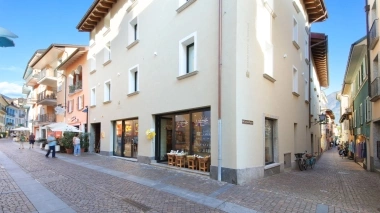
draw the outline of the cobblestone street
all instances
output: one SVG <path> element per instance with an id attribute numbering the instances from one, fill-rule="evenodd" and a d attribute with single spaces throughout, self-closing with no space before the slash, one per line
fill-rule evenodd
<path id="1" fill-rule="evenodd" d="M 335 149 L 325 152 L 318 161 L 314 169 L 305 171 L 289 170 L 281 174 L 254 181 L 244 186 L 239 186 L 213 180 L 207 176 L 184 172 L 152 165 L 146 165 L 117 158 L 85 153 L 78 157 L 72 155 L 57 153 L 57 159 L 45 158 L 43 149 L 35 148 L 29 151 L 27 143 L 24 149 L 19 150 L 17 144 L 8 139 L 0 139 L 0 212 L 380 212 L 380 174 L 365 171 L 357 164 L 347 159 L 340 158 Z"/>

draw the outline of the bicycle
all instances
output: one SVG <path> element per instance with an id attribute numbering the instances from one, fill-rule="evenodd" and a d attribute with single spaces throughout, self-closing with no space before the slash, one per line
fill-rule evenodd
<path id="1" fill-rule="evenodd" d="M 307 152 L 305 156 L 307 158 L 303 160 L 305 160 L 305 163 L 306 169 L 309 165 L 312 170 L 316 162 L 316 158 L 313 154 L 309 154 Z"/>
<path id="2" fill-rule="evenodd" d="M 307 169 L 306 161 L 303 157 L 303 155 L 306 153 L 295 153 L 296 160 L 294 161 L 297 161 L 298 166 L 301 172 L 302 171 Z"/>

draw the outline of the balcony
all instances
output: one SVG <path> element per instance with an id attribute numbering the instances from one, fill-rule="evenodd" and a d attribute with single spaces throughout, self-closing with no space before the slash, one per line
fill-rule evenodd
<path id="1" fill-rule="evenodd" d="M 374 20 L 370 30 L 369 33 L 369 46 L 372 51 L 375 47 L 379 39 L 378 26 L 378 19 L 377 19 L 375 20 Z"/>
<path id="2" fill-rule="evenodd" d="M 34 121 L 38 122 L 39 124 L 43 123 L 47 123 L 56 122 L 56 115 L 54 114 L 38 114 L 35 119 Z"/>
<path id="3" fill-rule="evenodd" d="M 31 68 L 29 68 L 25 76 L 25 84 L 28 86 L 32 86 L 32 87 L 36 85 L 37 83 L 37 82 L 39 75 L 34 72 Z"/>
<path id="4" fill-rule="evenodd" d="M 69 94 L 74 94 L 80 91 L 82 91 L 82 81 L 76 81 L 75 84 L 71 85 L 69 85 Z"/>
<path id="5" fill-rule="evenodd" d="M 371 101 L 374 102 L 375 102 L 380 99 L 380 77 L 376 77 L 372 83 L 371 84 Z"/>
<path id="6" fill-rule="evenodd" d="M 51 90 L 45 90 L 37 95 L 37 104 L 46 105 L 52 106 L 57 104 L 57 101 L 56 92 Z"/>
<path id="7" fill-rule="evenodd" d="M 29 94 L 29 93 L 31 90 L 28 86 L 24 85 L 22 87 L 22 94 Z"/>
<path id="8" fill-rule="evenodd" d="M 52 87 L 57 87 L 57 72 L 54 70 L 50 68 L 49 69 L 45 69 L 43 70 L 38 74 L 38 78 L 37 83 L 40 84 L 46 85 Z"/>

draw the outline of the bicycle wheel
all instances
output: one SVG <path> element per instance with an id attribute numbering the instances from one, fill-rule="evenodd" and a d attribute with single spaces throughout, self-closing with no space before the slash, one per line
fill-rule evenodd
<path id="1" fill-rule="evenodd" d="M 304 165 L 302 163 L 302 159 L 297 159 L 298 164 L 300 171 L 303 171 Z"/>
<path id="2" fill-rule="evenodd" d="M 308 166 L 305 159 L 302 159 L 302 163 L 305 171 L 306 169 L 307 171 L 307 166 Z"/>

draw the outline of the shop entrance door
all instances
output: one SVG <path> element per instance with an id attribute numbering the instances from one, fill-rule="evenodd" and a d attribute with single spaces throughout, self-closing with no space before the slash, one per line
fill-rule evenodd
<path id="1" fill-rule="evenodd" d="M 158 134 L 158 140 L 159 140 L 156 144 L 156 161 L 159 162 L 167 161 L 167 157 L 166 153 L 170 152 L 173 148 L 173 142 L 172 138 L 173 134 L 172 128 L 173 130 L 173 116 L 166 116 L 164 117 L 159 117 L 157 120 L 157 126 L 159 130 L 157 136 Z"/>

